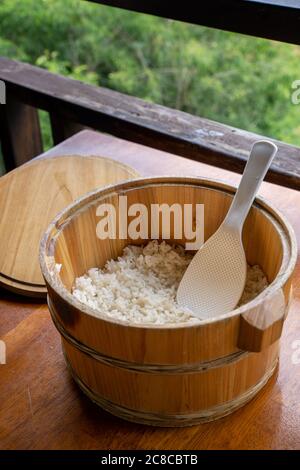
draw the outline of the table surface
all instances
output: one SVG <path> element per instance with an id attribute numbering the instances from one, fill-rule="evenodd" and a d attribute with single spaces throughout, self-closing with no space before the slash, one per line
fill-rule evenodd
<path id="1" fill-rule="evenodd" d="M 188 428 L 154 428 L 123 421 L 108 414 L 89 401 L 77 388 L 68 374 L 62 355 L 59 336 L 52 323 L 46 305 L 5 291 L 0 289 L 0 337 L 7 345 L 7 364 L 0 366 L 0 449 L 179 449 L 300 449 L 300 322 L 297 317 L 300 305 L 300 264 L 298 259 L 294 280 L 294 297 L 281 340 L 280 366 L 276 374 L 254 400 L 232 415 L 214 422 Z M 141 175 L 196 175 L 218 179 L 237 185 L 241 177 L 236 174 L 92 131 L 84 130 L 44 154 L 48 156 L 74 154 L 107 156 L 130 165 L 139 171 Z M 263 182 L 260 194 L 271 202 L 286 215 L 294 227 L 299 245 L 300 241 L 300 192 Z"/>

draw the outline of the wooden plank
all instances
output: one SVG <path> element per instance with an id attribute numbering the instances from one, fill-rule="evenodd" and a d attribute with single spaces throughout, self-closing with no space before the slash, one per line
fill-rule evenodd
<path id="1" fill-rule="evenodd" d="M 146 2 L 142 2 L 139 0 L 89 0 L 95 3 L 103 4 L 138 12 L 183 21 L 194 24 L 265 38 L 296 44 L 300 44 L 300 4 L 298 0 L 213 0 L 209 2 L 201 2 L 201 9 L 197 2 L 174 2 L 171 8 L 169 3 L 156 0 L 150 0 Z"/>
<path id="2" fill-rule="evenodd" d="M 21 321 L 36 310 L 40 306 L 37 301 L 27 298 L 22 297 L 0 288 L 0 338 L 6 334 L 11 330 L 17 326 Z"/>
<path id="3" fill-rule="evenodd" d="M 0 57 L 0 79 L 4 80 L 10 92 L 28 104 L 36 106 L 51 112 L 59 113 L 66 120 L 79 121 L 82 125 L 101 130 L 122 138 L 170 152 L 201 162 L 240 173 L 243 171 L 250 148 L 254 141 L 262 137 L 255 134 L 182 112 L 151 103 L 110 90 L 85 84 L 71 79 L 53 74 L 37 67 Z M 300 190 L 300 148 L 273 140 L 279 146 L 279 151 L 272 166 L 267 175 L 266 180 L 277 184 Z"/>
<path id="4" fill-rule="evenodd" d="M 6 170 L 9 171 L 36 156 L 43 151 L 42 139 L 37 109 L 18 101 L 12 94 L 7 92 L 7 104 L 0 107 L 0 137 Z"/>

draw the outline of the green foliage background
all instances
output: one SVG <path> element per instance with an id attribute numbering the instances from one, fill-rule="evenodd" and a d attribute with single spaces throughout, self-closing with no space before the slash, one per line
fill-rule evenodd
<path id="1" fill-rule="evenodd" d="M 103 86 L 205 117 L 300 145 L 300 106 L 291 105 L 291 83 L 300 77 L 300 47 L 274 42 L 124 11 L 79 0 L 0 0 L 0 54 L 44 67 L 51 71 L 70 76 L 86 82 Z M 46 148 L 52 144 L 46 113 L 41 113 Z"/>

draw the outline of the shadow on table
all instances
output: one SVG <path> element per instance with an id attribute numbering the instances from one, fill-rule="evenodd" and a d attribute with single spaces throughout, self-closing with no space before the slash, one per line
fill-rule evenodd
<path id="1" fill-rule="evenodd" d="M 46 304 L 46 298 L 36 298 L 23 295 L 15 293 L 4 288 L 0 286 L 0 300 L 3 301 L 19 304 L 28 305 L 32 304 L 35 305 L 37 304 L 44 305 Z"/>
<path id="2" fill-rule="evenodd" d="M 165 428 L 148 426 L 125 421 L 108 413 L 92 402 L 79 388 L 68 373 L 67 381 L 79 409 L 80 420 L 76 420 L 76 428 L 69 431 L 76 434 L 80 432 L 81 437 L 80 448 L 121 450 L 126 449 L 174 449 L 175 442 L 180 449 L 250 449 L 271 448 L 277 437 L 281 427 L 282 404 L 280 387 L 277 381 L 278 375 L 278 367 L 273 376 L 257 396 L 243 407 L 227 417 L 211 422 L 189 427 L 177 428 Z M 271 409 L 276 407 L 276 419 L 271 419 L 272 414 Z M 233 429 L 239 429 L 238 434 L 228 437 Z"/>

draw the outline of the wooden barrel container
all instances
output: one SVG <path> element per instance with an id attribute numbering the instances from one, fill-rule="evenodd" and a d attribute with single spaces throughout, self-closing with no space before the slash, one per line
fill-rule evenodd
<path id="1" fill-rule="evenodd" d="M 118 209 L 119 195 L 126 195 L 128 204 L 143 203 L 150 209 L 152 203 L 204 204 L 205 240 L 216 230 L 224 218 L 236 189 L 222 183 L 199 178 L 175 177 L 156 177 L 139 179 L 110 186 L 90 193 L 78 200 L 57 216 L 46 232 L 41 243 L 40 261 L 48 292 L 48 304 L 54 322 L 61 335 L 64 354 L 72 375 L 83 391 L 105 410 L 128 420 L 159 426 L 184 426 L 215 419 L 230 413 L 249 401 L 264 386 L 275 370 L 278 362 L 279 340 L 291 297 L 291 280 L 296 260 L 296 244 L 293 231 L 284 217 L 262 199 L 256 199 L 244 226 L 243 241 L 249 265 L 259 264 L 268 277 L 269 286 L 252 301 L 224 316 L 197 324 L 152 325 L 134 325 L 104 317 L 96 317 L 90 307 L 84 305 L 71 295 L 71 288 L 75 278 L 84 274 L 89 268 L 104 265 L 107 260 L 120 256 L 125 245 L 142 241 L 112 239 L 100 240 L 96 233 L 97 218 L 96 210 L 99 204 L 108 203 Z M 60 273 L 55 269 L 56 262 L 62 265 Z"/>

